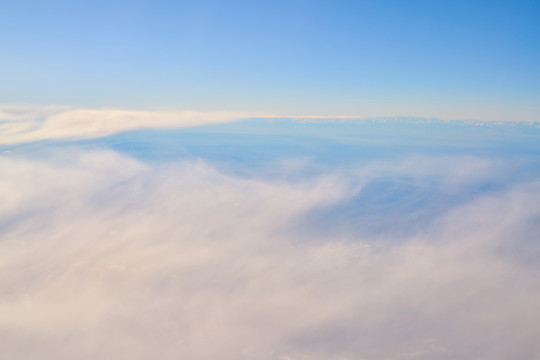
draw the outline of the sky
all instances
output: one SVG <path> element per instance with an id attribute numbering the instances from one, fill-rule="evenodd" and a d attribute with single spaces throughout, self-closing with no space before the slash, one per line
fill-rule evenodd
<path id="1" fill-rule="evenodd" d="M 540 4 L 536 1 L 247 1 L 24 1 L 3 1 L 0 7 L 1 34 L 0 99 L 3 104 L 23 103 L 138 109 L 226 110 L 288 115 L 417 116 L 456 119 L 535 121 L 540 119 L 540 37 Z"/>
<path id="2" fill-rule="evenodd" d="M 15 360 L 151 360 L 475 360 L 540 359 L 540 202 L 539 1 L 483 1 L 150 1 L 24 1 L 0 2 L 0 347 L 3 357 Z"/>

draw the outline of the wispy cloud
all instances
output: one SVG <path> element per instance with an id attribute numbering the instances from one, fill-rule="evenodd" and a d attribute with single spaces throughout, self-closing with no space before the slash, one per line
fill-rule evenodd
<path id="1" fill-rule="evenodd" d="M 37 161 L 7 156 L 0 159 L 0 220 L 0 346 L 6 358 L 77 359 L 179 359 L 476 359 L 538 358 L 540 352 L 537 342 L 540 332 L 535 315 L 540 313 L 539 265 L 529 260 L 538 247 L 535 243 L 540 213 L 540 186 L 537 182 L 516 186 L 474 199 L 447 212 L 423 231 L 393 244 L 378 244 L 376 238 L 304 238 L 299 219 L 311 210 L 340 202 L 356 191 L 355 182 L 328 174 L 296 182 L 255 180 L 224 174 L 202 162 L 187 161 L 165 166 L 144 164 L 112 152 L 78 152 Z M 437 173 L 435 162 L 425 164 L 415 177 Z M 396 172 L 414 173 L 414 167 L 395 163 Z M 505 251 L 518 241 L 521 251 Z"/>
<path id="2" fill-rule="evenodd" d="M 158 128 L 179 128 L 238 120 L 255 115 L 245 112 L 214 111 L 209 112 L 166 110 L 152 111 L 144 111 L 113 109 L 85 109 L 66 106 L 52 106 L 4 105 L 0 107 L 0 144 L 10 144 L 52 139 L 82 139 L 99 137 L 130 130 Z"/>

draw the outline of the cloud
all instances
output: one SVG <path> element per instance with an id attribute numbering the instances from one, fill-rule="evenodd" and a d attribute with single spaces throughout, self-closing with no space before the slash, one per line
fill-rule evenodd
<path id="1" fill-rule="evenodd" d="M 178 128 L 233 121 L 255 115 L 245 112 L 214 111 L 210 112 L 186 111 L 169 110 L 155 111 L 143 111 L 112 109 L 84 109 L 67 106 L 49 106 L 5 105 L 0 107 L 0 131 L 3 135 L 0 139 L 0 144 L 11 144 L 53 139 L 82 139 L 100 137 L 120 132 L 140 129 L 163 128 Z"/>
<path id="2" fill-rule="evenodd" d="M 0 158 L 0 221 L 0 346 L 6 358 L 15 359 L 243 359 L 478 359 L 537 358 L 540 354 L 537 342 L 540 332 L 535 315 L 540 314 L 539 266 L 526 255 L 536 248 L 540 211 L 540 182 L 516 185 L 456 206 L 418 233 L 394 243 L 378 243 L 377 238 L 325 237 L 302 231 L 311 225 L 298 220 L 314 209 L 332 206 L 359 192 L 354 179 L 328 174 L 292 181 L 278 180 L 268 181 L 224 174 L 200 161 L 185 161 L 172 164 L 145 164 L 110 151 L 88 152 L 72 151 L 69 156 L 58 154 L 39 161 L 9 156 Z M 416 172 L 417 178 L 438 172 L 435 161 Z M 415 173 L 406 163 L 396 164 L 394 173 Z M 520 251 L 507 251 L 519 243 Z M 383 173 L 393 173 L 385 164 Z"/>

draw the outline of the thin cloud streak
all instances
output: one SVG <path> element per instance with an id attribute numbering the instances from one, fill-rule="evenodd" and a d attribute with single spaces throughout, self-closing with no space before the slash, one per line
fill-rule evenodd
<path id="1" fill-rule="evenodd" d="M 66 106 L 14 106 L 0 106 L 0 131 L 3 135 L 0 139 L 0 144 L 12 144 L 55 139 L 83 139 L 101 137 L 120 132 L 141 129 L 164 128 L 179 128 L 234 121 L 253 116 L 256 114 L 245 112 L 215 111 L 209 112 L 168 110 L 152 111 L 126 110 L 116 109 L 83 109 Z"/>

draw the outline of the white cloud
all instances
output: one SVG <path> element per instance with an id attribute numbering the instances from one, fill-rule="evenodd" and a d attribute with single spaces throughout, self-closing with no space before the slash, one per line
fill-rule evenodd
<path id="1" fill-rule="evenodd" d="M 353 182 L 329 175 L 298 182 L 264 181 L 226 175 L 201 162 L 183 162 L 168 166 L 144 164 L 111 152 L 83 152 L 36 161 L 7 156 L 0 158 L 0 199 L 0 257 L 0 346 L 4 357 L 12 359 L 222 359 L 478 359 L 536 358 L 540 356 L 539 337 L 540 292 L 538 264 L 502 250 L 517 243 L 524 249 L 533 249 L 540 212 L 540 183 L 523 184 L 454 209 L 420 234 L 393 244 L 379 245 L 376 238 L 304 238 L 296 219 L 317 207 L 331 205 L 351 195 Z M 398 172 L 408 166 L 395 164 Z M 438 171 L 422 169 L 427 175 Z"/>
<path id="2" fill-rule="evenodd" d="M 186 111 L 169 110 L 153 111 L 143 111 L 112 109 L 83 109 L 66 106 L 49 106 L 5 105 L 0 107 L 0 144 L 10 144 L 52 139 L 80 139 L 100 137 L 120 132 L 139 129 L 164 128 L 179 128 L 238 120 L 255 115 L 245 112 L 214 111 L 210 112 Z"/>

